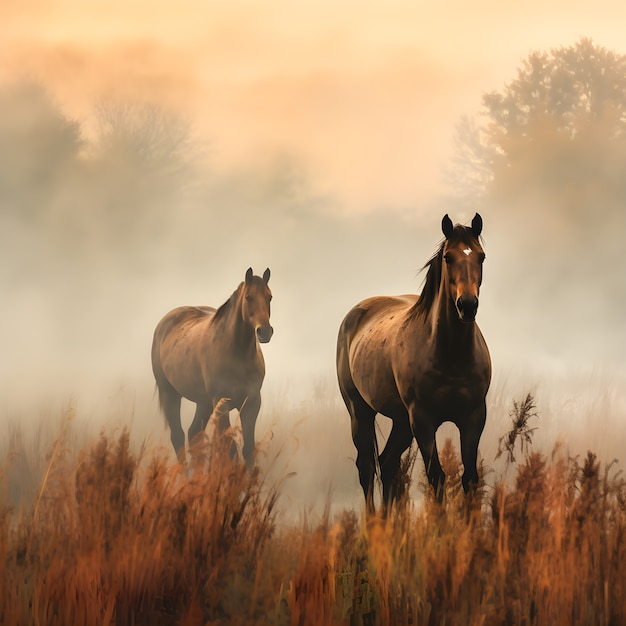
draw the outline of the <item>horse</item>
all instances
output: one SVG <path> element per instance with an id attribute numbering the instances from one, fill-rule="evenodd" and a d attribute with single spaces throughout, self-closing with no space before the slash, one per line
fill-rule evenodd
<path id="1" fill-rule="evenodd" d="M 415 438 L 424 461 L 429 482 L 438 500 L 442 502 L 445 477 L 438 456 L 435 433 L 443 421 L 451 421 L 459 428 L 463 466 L 462 486 L 467 494 L 478 483 L 477 450 L 486 419 L 486 395 L 491 381 L 491 360 L 485 340 L 475 320 L 478 307 L 485 255 L 481 244 L 482 218 L 477 212 L 469 227 L 453 224 L 447 213 L 442 220 L 443 242 L 423 268 L 427 273 L 421 295 L 382 296 L 365 299 L 354 306 L 343 319 L 338 334 L 336 360 L 339 388 L 351 419 L 352 438 L 357 451 L 356 465 L 368 512 L 375 512 L 373 488 L 375 474 L 380 476 L 385 511 L 399 496 L 401 487 L 397 479 L 401 457 Z M 386 444 L 380 456 L 375 431 L 375 417 L 378 412 L 392 419 L 392 428 Z"/>
<path id="2" fill-rule="evenodd" d="M 272 296 L 269 286 L 270 270 L 266 269 L 262 278 L 253 274 L 253 270 L 249 267 L 244 279 L 226 302 L 217 309 L 207 306 L 184 306 L 173 309 L 162 318 L 155 329 L 151 354 L 153 371 L 158 391 L 160 407 L 170 427 L 172 444 L 180 460 L 184 459 L 185 435 L 181 425 L 180 410 L 182 397 L 196 403 L 195 415 L 188 431 L 188 438 L 190 445 L 200 432 L 204 431 L 211 416 L 215 413 L 219 431 L 223 432 L 229 426 L 229 411 L 236 408 L 239 412 L 243 437 L 243 456 L 248 467 L 254 466 L 254 430 L 261 403 L 261 388 L 265 374 L 265 364 L 260 344 L 269 342 L 274 331 L 270 323 L 270 303 Z"/>

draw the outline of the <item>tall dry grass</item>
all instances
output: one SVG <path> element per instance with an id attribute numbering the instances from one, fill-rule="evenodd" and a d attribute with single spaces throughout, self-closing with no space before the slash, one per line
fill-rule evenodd
<path id="1" fill-rule="evenodd" d="M 263 572 L 268 541 L 273 538 L 276 491 L 265 488 L 259 472 L 248 474 L 243 466 L 232 462 L 222 443 L 212 450 L 210 468 L 203 446 L 194 450 L 194 457 L 187 471 L 164 456 L 145 459 L 131 452 L 127 430 L 113 438 L 103 435 L 71 462 L 61 440 L 56 442 L 42 486 L 29 511 L 12 520 L 9 509 L 3 508 L 1 549 L 4 567 L 0 606 L 0 624 L 105 624 L 202 623 L 236 614 L 246 621 L 275 610 L 266 604 L 274 595 L 271 581 Z"/>
<path id="2" fill-rule="evenodd" d="M 269 484 L 260 469 L 251 473 L 230 458 L 231 438 L 200 442 L 186 467 L 173 462 L 171 455 L 132 450 L 127 430 L 101 436 L 76 454 L 62 435 L 50 447 L 47 466 L 30 505 L 22 510 L 11 508 L 6 490 L 0 510 L 0 623 L 8 625 L 270 624 L 285 625 L 345 624 L 548 625 L 567 624 L 614 625 L 626 623 L 626 484 L 616 463 L 602 464 L 593 454 L 572 458 L 558 445 L 549 455 L 532 451 L 533 402 L 514 406 L 511 431 L 503 436 L 507 481 L 482 467 L 479 491 L 469 500 L 461 490 L 461 459 L 449 439 L 441 449 L 441 461 L 448 478 L 443 506 L 426 494 L 418 507 L 406 492 L 387 520 L 367 519 L 350 508 L 331 518 L 330 500 L 320 521 L 286 525 L 277 515 L 281 483 Z M 414 455 L 404 462 L 406 487 Z M 523 441 L 525 452 L 513 454 Z"/>

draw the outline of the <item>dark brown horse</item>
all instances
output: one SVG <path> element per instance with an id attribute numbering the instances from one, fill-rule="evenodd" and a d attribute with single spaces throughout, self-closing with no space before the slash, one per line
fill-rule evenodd
<path id="1" fill-rule="evenodd" d="M 268 343 L 274 331 L 269 322 L 271 293 L 268 285 L 270 270 L 266 269 L 262 278 L 254 275 L 249 267 L 244 280 L 226 302 L 220 308 L 187 306 L 174 309 L 161 320 L 155 330 L 152 348 L 152 366 L 158 389 L 160 405 L 170 427 L 172 444 L 180 459 L 184 456 L 185 436 L 181 425 L 180 410 L 182 396 L 196 403 L 196 412 L 188 433 L 189 442 L 206 428 L 208 420 L 215 410 L 221 432 L 229 425 L 229 409 L 237 409 L 240 415 L 243 437 L 243 456 L 250 468 L 254 462 L 254 429 L 261 402 L 260 391 L 265 373 L 264 359 L 259 343 Z"/>
<path id="2" fill-rule="evenodd" d="M 438 458 L 435 433 L 443 421 L 451 421 L 459 428 L 464 473 L 461 481 L 466 492 L 477 482 L 477 449 L 486 419 L 485 398 L 491 379 L 490 356 L 484 339 L 475 321 L 485 255 L 479 239 L 482 229 L 482 218 L 477 213 L 469 226 L 453 225 L 447 214 L 441 222 L 445 238 L 438 250 L 425 266 L 428 270 L 421 296 L 373 297 L 360 302 L 346 315 L 339 330 L 337 350 L 337 370 L 340 389 L 351 418 L 353 440 L 357 450 L 357 465 L 368 511 L 374 511 L 373 484 L 375 474 L 380 468 L 384 505 L 390 504 L 397 495 L 397 477 L 401 456 L 415 437 L 425 464 L 429 481 L 438 497 L 442 497 L 445 477 Z M 375 433 L 375 416 L 378 412 L 393 420 L 392 429 L 385 447 L 379 457 Z"/>

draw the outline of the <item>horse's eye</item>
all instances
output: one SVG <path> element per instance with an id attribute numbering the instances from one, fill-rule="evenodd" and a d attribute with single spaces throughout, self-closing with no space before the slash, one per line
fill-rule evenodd
<path id="1" fill-rule="evenodd" d="M 449 264 L 453 263 L 453 257 L 450 253 L 446 253 L 444 256 L 444 261 Z"/>
<path id="2" fill-rule="evenodd" d="M 251 302 L 253 298 L 251 295 L 247 295 L 246 294 L 245 299 L 247 302 Z"/>

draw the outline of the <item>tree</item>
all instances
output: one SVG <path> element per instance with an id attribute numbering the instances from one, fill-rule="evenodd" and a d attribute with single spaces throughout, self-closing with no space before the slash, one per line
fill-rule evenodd
<path id="1" fill-rule="evenodd" d="M 190 152 L 191 143 L 188 123 L 178 115 L 168 111 L 157 105 L 118 104 L 110 102 L 100 102 L 96 107 L 97 132 L 92 153 L 92 157 L 101 165 L 116 163 L 120 169 L 130 167 L 136 176 L 146 176 L 156 179 L 165 178 L 169 181 L 183 183 L 190 164 Z"/>
<path id="2" fill-rule="evenodd" d="M 90 184 L 96 205 L 95 217 L 119 244 L 131 240 L 140 230 L 145 235 L 162 233 L 168 228 L 169 220 L 178 213 L 186 192 L 193 183 L 198 181 L 197 152 L 192 144 L 189 124 L 178 115 L 154 104 L 113 103 L 108 101 L 98 103 L 95 111 L 96 131 L 87 158 Z"/>
<path id="3" fill-rule="evenodd" d="M 80 128 L 77 122 L 68 119 L 60 110 L 42 85 L 34 82 L 23 81 L 0 86 L 0 109 L 2 113 L 0 120 L 0 200 L 4 210 L 23 219 L 29 219 L 44 212 L 50 204 L 50 200 L 64 183 L 72 168 L 77 163 L 82 143 Z"/>
<path id="4" fill-rule="evenodd" d="M 550 52 L 533 52 L 523 61 L 515 79 L 506 85 L 502 91 L 492 91 L 483 96 L 483 125 L 470 118 L 463 119 L 457 129 L 457 152 L 456 161 L 460 191 L 473 199 L 486 194 L 499 197 L 517 196 L 532 187 L 534 193 L 562 196 L 564 187 L 570 187 L 570 198 L 579 198 L 577 210 L 588 201 L 588 192 L 597 193 L 598 188 L 612 201 L 616 198 L 623 200 L 626 193 L 624 171 L 626 164 L 626 57 L 596 45 L 589 39 L 583 38 L 572 46 L 555 49 Z"/>

